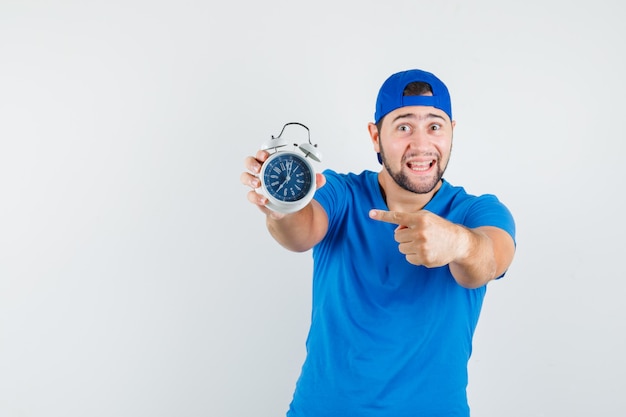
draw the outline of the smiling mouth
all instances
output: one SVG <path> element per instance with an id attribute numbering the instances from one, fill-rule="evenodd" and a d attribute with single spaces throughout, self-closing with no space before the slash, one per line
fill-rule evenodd
<path id="1" fill-rule="evenodd" d="M 408 168 L 416 172 L 423 172 L 427 171 L 432 167 L 433 167 L 436 162 L 435 160 L 431 160 L 429 161 L 414 161 L 407 163 Z"/>

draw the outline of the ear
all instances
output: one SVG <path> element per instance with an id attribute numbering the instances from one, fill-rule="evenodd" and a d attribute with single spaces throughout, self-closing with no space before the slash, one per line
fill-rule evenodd
<path id="1" fill-rule="evenodd" d="M 371 140 L 374 147 L 375 152 L 380 153 L 379 136 L 378 128 L 377 128 L 376 124 L 370 122 L 368 125 L 368 129 Z"/>

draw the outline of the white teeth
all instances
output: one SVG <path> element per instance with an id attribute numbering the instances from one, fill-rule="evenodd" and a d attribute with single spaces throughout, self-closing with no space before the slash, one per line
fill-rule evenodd
<path id="1" fill-rule="evenodd" d="M 412 170 L 421 171 L 425 171 L 429 169 L 432 163 L 432 161 L 427 161 L 429 162 L 423 161 L 425 162 L 412 162 L 408 164 L 409 166 Z"/>

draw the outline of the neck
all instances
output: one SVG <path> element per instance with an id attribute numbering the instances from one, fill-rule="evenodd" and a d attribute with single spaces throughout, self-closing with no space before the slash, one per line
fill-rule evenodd
<path id="1" fill-rule="evenodd" d="M 409 191 L 399 186 L 388 174 L 384 169 L 378 175 L 378 180 L 381 193 L 389 210 L 393 211 L 408 212 L 415 212 L 421 210 L 433 197 L 441 187 L 443 182 L 441 179 L 430 192 L 422 194 Z"/>

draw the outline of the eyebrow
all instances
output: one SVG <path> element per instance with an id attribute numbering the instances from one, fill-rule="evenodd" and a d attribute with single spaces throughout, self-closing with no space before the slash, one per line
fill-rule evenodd
<path id="1" fill-rule="evenodd" d="M 410 119 L 414 119 L 423 120 L 433 118 L 442 119 L 440 120 L 446 121 L 446 119 L 440 115 L 433 113 L 429 113 L 425 115 L 421 116 L 417 116 L 416 114 L 412 113 L 408 113 L 404 114 L 401 114 L 395 117 L 392 121 L 393 122 L 397 121 L 397 120 L 405 118 Z"/>

